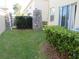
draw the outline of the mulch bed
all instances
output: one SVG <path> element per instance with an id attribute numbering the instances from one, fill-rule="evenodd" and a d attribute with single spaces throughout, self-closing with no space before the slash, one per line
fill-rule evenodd
<path id="1" fill-rule="evenodd" d="M 44 43 L 42 50 L 45 55 L 46 53 L 46 57 L 47 55 L 49 59 L 68 59 L 68 55 L 66 54 L 61 54 L 57 51 L 55 47 L 50 45 L 49 43 Z"/>

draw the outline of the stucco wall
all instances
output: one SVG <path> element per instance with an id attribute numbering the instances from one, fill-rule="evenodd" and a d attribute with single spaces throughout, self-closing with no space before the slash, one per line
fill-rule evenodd
<path id="1" fill-rule="evenodd" d="M 5 31 L 5 14 L 3 10 L 1 8 L 0 10 L 0 34 Z"/>
<path id="2" fill-rule="evenodd" d="M 55 8 L 55 12 L 54 17 L 55 15 L 54 20 L 51 24 L 50 21 L 49 19 L 49 25 L 58 25 L 59 17 L 59 7 L 71 4 L 77 2 L 77 9 L 75 22 L 75 26 L 76 28 L 79 27 L 79 0 L 50 0 L 50 8 L 53 7 Z"/>
<path id="3" fill-rule="evenodd" d="M 48 0 L 35 0 L 35 8 L 40 9 L 38 10 L 42 10 L 42 21 L 48 21 L 49 17 L 49 4 Z"/>
<path id="4" fill-rule="evenodd" d="M 24 15 L 27 16 L 28 16 L 29 12 L 31 17 L 32 15 L 33 17 L 33 11 L 35 8 L 35 1 L 32 1 L 27 7 L 25 10 Z"/>
<path id="5" fill-rule="evenodd" d="M 0 15 L 0 34 L 5 31 L 5 23 L 4 16 Z"/>

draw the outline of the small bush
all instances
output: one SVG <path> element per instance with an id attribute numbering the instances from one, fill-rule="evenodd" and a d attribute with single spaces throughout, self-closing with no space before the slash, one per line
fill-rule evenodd
<path id="1" fill-rule="evenodd" d="M 32 26 L 32 16 L 31 18 L 30 16 L 26 18 L 26 24 L 27 22 L 26 28 L 30 28 L 31 30 Z"/>
<path id="2" fill-rule="evenodd" d="M 43 26 L 46 26 L 48 22 L 46 21 L 44 21 L 42 22 Z"/>
<path id="3" fill-rule="evenodd" d="M 28 16 L 16 16 L 15 19 L 15 23 L 17 28 L 20 29 L 31 29 L 32 27 L 32 17 Z"/>
<path id="4" fill-rule="evenodd" d="M 46 35 L 46 39 L 50 44 L 55 46 L 58 50 L 60 53 L 68 53 L 68 54 L 71 59 L 75 58 L 78 59 L 79 53 L 79 48 L 78 50 L 79 44 L 79 42 L 75 40 L 75 36 L 74 32 L 68 30 L 62 27 L 58 26 L 54 26 L 52 27 L 46 27 L 45 29 Z"/>

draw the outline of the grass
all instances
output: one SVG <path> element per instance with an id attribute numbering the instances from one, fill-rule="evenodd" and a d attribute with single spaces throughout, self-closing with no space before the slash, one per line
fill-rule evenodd
<path id="1" fill-rule="evenodd" d="M 46 59 L 46 58 L 42 52 L 41 50 L 42 46 L 41 48 L 42 45 L 45 41 L 45 36 L 44 32 L 40 31 L 41 32 L 35 32 L 31 30 L 14 30 L 12 31 L 8 31 L 3 33 L 0 37 L 0 59 Z"/>

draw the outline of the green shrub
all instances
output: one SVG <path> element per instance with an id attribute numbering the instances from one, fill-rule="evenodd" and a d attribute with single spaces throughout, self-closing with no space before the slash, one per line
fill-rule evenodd
<path id="1" fill-rule="evenodd" d="M 44 21 L 42 22 L 43 26 L 46 26 L 48 22 L 46 21 Z"/>
<path id="2" fill-rule="evenodd" d="M 16 18 L 15 23 L 17 28 L 19 29 L 22 28 L 20 29 L 24 28 L 25 29 L 26 28 L 25 24 L 26 26 L 26 21 L 24 17 L 22 16 L 16 16 Z"/>
<path id="3" fill-rule="evenodd" d="M 26 24 L 27 22 L 26 28 L 30 28 L 31 30 L 32 26 L 32 18 L 33 17 L 30 16 L 26 17 Z"/>
<path id="4" fill-rule="evenodd" d="M 20 29 L 31 29 L 32 27 L 32 17 L 28 16 L 16 16 L 15 19 L 15 23 L 17 28 Z"/>
<path id="5" fill-rule="evenodd" d="M 71 59 L 74 58 L 78 59 L 79 53 L 79 48 L 78 50 L 79 44 L 79 42 L 75 40 L 75 36 L 74 32 L 68 30 L 62 27 L 58 26 L 54 26 L 52 27 L 46 27 L 45 29 L 46 35 L 46 39 L 50 44 L 55 46 L 59 51 L 60 53 L 64 53 L 67 52 L 70 57 L 71 55 Z M 76 57 L 75 58 L 75 56 L 76 56 Z"/>

